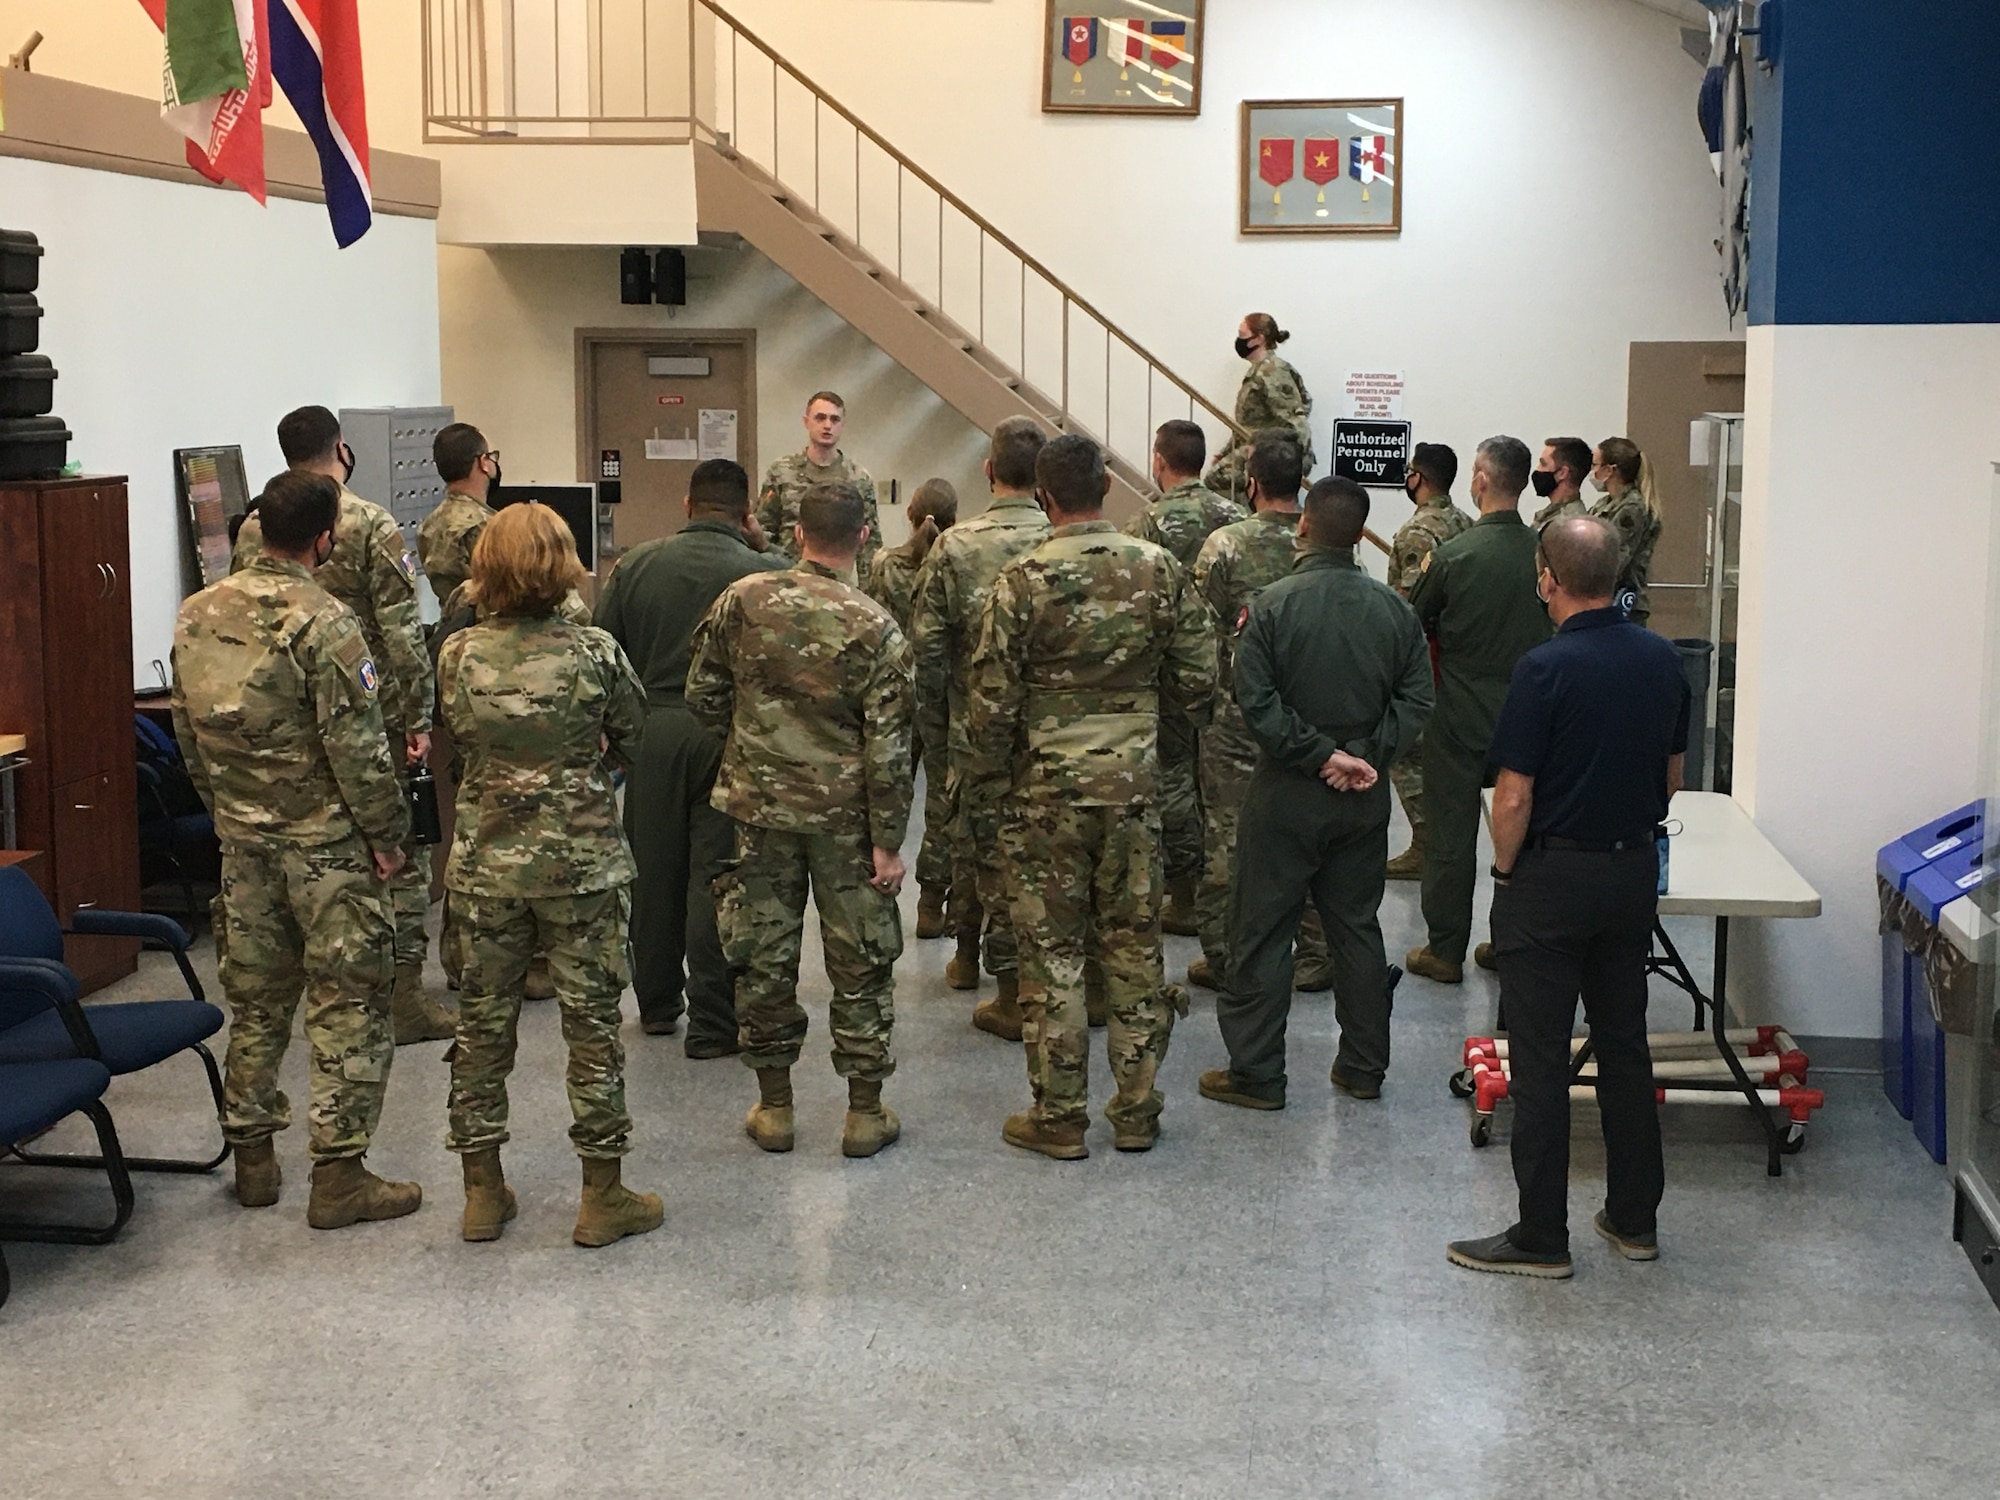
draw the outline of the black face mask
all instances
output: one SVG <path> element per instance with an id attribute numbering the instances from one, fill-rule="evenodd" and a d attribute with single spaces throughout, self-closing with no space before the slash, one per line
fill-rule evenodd
<path id="1" fill-rule="evenodd" d="M 497 494 L 502 486 L 502 468 L 498 459 L 494 459 L 488 492 L 490 496 Z"/>
<path id="2" fill-rule="evenodd" d="M 1414 503 L 1418 501 L 1423 479 L 1417 476 L 1413 476 L 1406 481 L 1405 489 L 1407 497 Z"/>
<path id="3" fill-rule="evenodd" d="M 351 448 L 343 442 L 338 446 L 337 457 L 343 468 L 342 481 L 343 487 L 351 480 L 357 466 L 355 457 Z"/>
<path id="4" fill-rule="evenodd" d="M 1531 480 L 1536 496 L 1546 499 L 1552 496 L 1558 484 L 1558 474 L 1552 470 L 1534 470 L 1531 475 Z"/>
<path id="5" fill-rule="evenodd" d="M 1253 346 L 1250 340 L 1239 336 L 1234 343 L 1234 350 L 1238 357 L 1247 360 L 1252 356 Z"/>

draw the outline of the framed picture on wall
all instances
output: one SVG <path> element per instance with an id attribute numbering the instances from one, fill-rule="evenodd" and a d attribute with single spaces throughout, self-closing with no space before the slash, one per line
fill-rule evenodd
<path id="1" fill-rule="evenodd" d="M 1054 113 L 1118 113 L 1193 117 L 1200 113 L 1204 0 L 1149 0 L 1131 7 L 1132 14 L 1109 17 L 1085 13 L 1077 0 L 1046 0 L 1042 110 Z"/>
<path id="2" fill-rule="evenodd" d="M 189 524 L 185 534 L 199 580 L 197 589 L 219 581 L 229 575 L 234 537 L 230 523 L 246 514 L 250 498 L 240 446 L 230 445 L 172 450 L 176 490 Z"/>
<path id="3" fill-rule="evenodd" d="M 1241 108 L 1239 231 L 1244 234 L 1396 234 L 1401 230 L 1403 190 L 1403 99 L 1243 101 Z"/>

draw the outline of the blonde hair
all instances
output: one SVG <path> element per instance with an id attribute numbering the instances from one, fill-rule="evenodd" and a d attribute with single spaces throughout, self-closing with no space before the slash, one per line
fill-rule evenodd
<path id="1" fill-rule="evenodd" d="M 531 502 L 506 506 L 482 528 L 471 557 L 470 587 L 481 609 L 494 614 L 534 616 L 553 613 L 571 589 L 580 587 L 587 577 L 578 555 L 573 535 L 563 518 L 550 507 Z"/>
<path id="2" fill-rule="evenodd" d="M 1650 462 L 1639 448 L 1627 437 L 1606 438 L 1598 447 L 1597 454 L 1603 463 L 1613 468 L 1626 485 L 1636 488 L 1649 511 L 1656 516 L 1661 513 L 1655 476 Z"/>

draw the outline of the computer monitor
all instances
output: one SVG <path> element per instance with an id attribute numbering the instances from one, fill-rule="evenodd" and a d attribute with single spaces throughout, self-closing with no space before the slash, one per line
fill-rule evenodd
<path id="1" fill-rule="evenodd" d="M 496 509 L 519 503 L 540 503 L 548 506 L 562 516 L 574 535 L 580 559 L 586 570 L 595 571 L 597 564 L 597 505 L 594 486 L 587 484 L 509 484 L 503 486 L 497 496 L 489 496 L 489 501 Z"/>

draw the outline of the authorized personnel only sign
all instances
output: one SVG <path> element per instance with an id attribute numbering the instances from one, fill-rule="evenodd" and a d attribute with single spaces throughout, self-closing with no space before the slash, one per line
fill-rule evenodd
<path id="1" fill-rule="evenodd" d="M 1410 451 L 1411 424 L 1405 421 L 1340 419 L 1334 423 L 1333 474 L 1370 487 L 1396 488 L 1405 485 Z"/>

